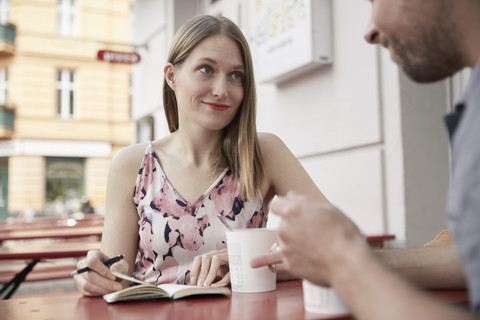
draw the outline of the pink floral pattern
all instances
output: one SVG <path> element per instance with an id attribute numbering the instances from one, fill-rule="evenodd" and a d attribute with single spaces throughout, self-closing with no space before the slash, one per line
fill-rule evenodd
<path id="1" fill-rule="evenodd" d="M 266 216 L 263 210 L 263 200 L 261 192 L 257 189 L 255 201 L 241 200 L 238 180 L 230 170 L 225 170 L 211 187 L 195 201 L 191 203 L 187 202 L 178 194 L 165 175 L 158 161 L 151 142 L 147 147 L 141 167 L 138 174 L 133 196 L 139 217 L 139 250 L 134 269 L 134 276 L 142 280 L 157 284 L 164 283 L 188 283 L 189 275 L 192 262 L 195 256 L 226 247 L 225 228 L 216 216 L 219 212 L 230 221 L 232 228 L 253 228 L 266 227 Z"/>

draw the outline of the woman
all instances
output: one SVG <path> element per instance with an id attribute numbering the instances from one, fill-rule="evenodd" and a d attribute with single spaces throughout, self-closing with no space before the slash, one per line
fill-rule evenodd
<path id="1" fill-rule="evenodd" d="M 238 27 L 227 18 L 202 15 L 192 18 L 176 34 L 164 69 L 165 77 L 163 91 L 165 112 L 171 134 L 153 142 L 133 145 L 123 149 L 112 160 L 107 187 L 106 215 L 100 251 L 91 251 L 86 258 L 78 263 L 78 267 L 89 266 L 92 271 L 75 276 L 77 287 L 82 294 L 90 296 L 99 295 L 121 289 L 122 285 L 117 281 L 110 270 L 129 274 L 152 283 L 170 282 L 203 285 L 226 285 L 229 281 L 224 227 L 216 216 L 219 212 L 227 218 L 233 228 L 254 227 L 265 227 L 269 205 L 274 195 L 283 195 L 292 190 L 324 198 L 322 194 L 297 160 L 280 139 L 270 134 L 256 134 L 256 97 L 252 62 L 248 44 Z M 122 253 L 126 258 L 108 268 L 100 260 Z"/>

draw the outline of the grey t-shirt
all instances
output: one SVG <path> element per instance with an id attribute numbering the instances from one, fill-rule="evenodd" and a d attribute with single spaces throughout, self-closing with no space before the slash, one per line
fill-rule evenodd
<path id="1" fill-rule="evenodd" d="M 472 72 L 470 80 L 465 90 L 455 106 L 454 111 L 444 117 L 450 134 L 452 158 L 452 172 L 448 203 L 448 214 L 449 228 L 456 242 L 458 252 L 467 280 L 472 311 L 477 315 L 480 310 L 480 62 Z"/>

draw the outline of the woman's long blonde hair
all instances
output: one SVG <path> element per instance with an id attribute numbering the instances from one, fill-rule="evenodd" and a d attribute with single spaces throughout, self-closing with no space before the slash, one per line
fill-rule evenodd
<path id="1" fill-rule="evenodd" d="M 252 59 L 248 44 L 240 29 L 230 20 L 224 17 L 215 17 L 207 15 L 201 15 L 192 18 L 183 25 L 176 34 L 169 52 L 168 61 L 174 65 L 181 64 L 189 55 L 198 43 L 207 37 L 219 34 L 226 35 L 237 43 L 242 55 L 245 70 L 244 83 L 244 97 L 235 117 L 223 130 L 223 138 L 220 146 L 212 153 L 213 171 L 217 171 L 226 168 L 230 168 L 235 176 L 240 179 L 241 196 L 250 200 L 255 197 L 255 191 L 263 180 L 265 170 L 258 142 L 256 127 L 256 94 Z M 163 89 L 163 98 L 164 108 L 170 132 L 178 131 L 179 125 L 177 103 L 175 93 L 167 84 L 164 78 Z"/>

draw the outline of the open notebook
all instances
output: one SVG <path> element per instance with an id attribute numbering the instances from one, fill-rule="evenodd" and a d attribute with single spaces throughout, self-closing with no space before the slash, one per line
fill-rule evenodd
<path id="1" fill-rule="evenodd" d="M 231 292 L 229 288 L 225 287 L 202 287 L 189 285 L 173 284 L 163 284 L 156 286 L 128 276 L 121 273 L 113 272 L 116 277 L 139 284 L 115 292 L 104 295 L 103 298 L 109 303 L 125 301 L 145 300 L 156 299 L 177 299 L 197 295 L 217 295 L 230 296 Z"/>

